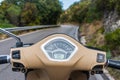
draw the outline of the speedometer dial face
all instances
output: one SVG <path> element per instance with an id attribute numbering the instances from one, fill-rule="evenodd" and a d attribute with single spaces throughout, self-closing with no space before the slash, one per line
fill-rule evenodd
<path id="1" fill-rule="evenodd" d="M 73 56 L 77 49 L 76 45 L 74 44 L 70 41 L 62 37 L 58 37 L 54 38 L 50 40 L 44 44 L 42 45 L 42 49 L 45 54 L 48 58 L 49 59 L 53 61 L 67 61 L 68 60 Z"/>

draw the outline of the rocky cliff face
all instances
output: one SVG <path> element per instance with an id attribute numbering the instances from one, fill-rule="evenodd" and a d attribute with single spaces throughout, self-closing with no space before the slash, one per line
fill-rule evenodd
<path id="1" fill-rule="evenodd" d="M 103 24 L 104 24 L 105 31 L 106 33 L 114 31 L 118 28 L 120 28 L 120 19 L 118 14 L 117 11 L 113 11 L 109 12 L 105 12 L 103 22 L 104 20 Z"/>

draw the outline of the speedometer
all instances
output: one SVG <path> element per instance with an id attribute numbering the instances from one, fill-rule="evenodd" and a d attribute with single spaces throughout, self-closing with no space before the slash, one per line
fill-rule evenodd
<path id="1" fill-rule="evenodd" d="M 43 51 L 47 57 L 49 59 L 53 61 L 66 61 L 70 59 L 75 53 L 77 49 L 77 46 L 67 39 L 62 37 L 56 37 L 52 39 L 47 41 L 47 42 L 43 44 L 41 48 L 42 48 Z"/>

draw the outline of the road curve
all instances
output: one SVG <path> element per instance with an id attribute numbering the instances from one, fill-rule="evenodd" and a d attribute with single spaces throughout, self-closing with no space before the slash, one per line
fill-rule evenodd
<path id="1" fill-rule="evenodd" d="M 78 29 L 78 28 L 77 26 L 69 25 L 62 25 L 61 27 L 57 28 L 44 29 L 36 31 L 31 33 L 25 34 L 20 36 L 21 40 L 25 43 L 35 43 L 46 37 L 51 34 L 57 33 L 61 33 L 66 34 L 76 39 L 77 35 L 76 37 L 76 33 Z M 10 64 L 6 64 L 4 65 L 0 65 L 0 80 L 24 80 L 24 75 L 23 73 L 13 72 L 12 73 L 11 66 Z M 14 46 L 15 44 L 15 40 L 11 38 L 7 38 L 9 39 L 1 40 L 0 43 L 0 55 L 9 54 L 10 50 L 10 48 Z M 96 79 L 93 75 L 90 80 L 96 80 Z"/>

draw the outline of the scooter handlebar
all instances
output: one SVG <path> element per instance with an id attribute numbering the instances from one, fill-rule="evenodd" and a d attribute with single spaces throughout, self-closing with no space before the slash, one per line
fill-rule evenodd
<path id="1" fill-rule="evenodd" d="M 116 69 L 120 69 L 120 61 L 114 60 L 107 60 L 107 63 L 106 63 L 108 67 L 115 68 Z"/>
<path id="2" fill-rule="evenodd" d="M 10 56 L 8 55 L 0 55 L 0 64 L 3 64 L 10 63 Z"/>
<path id="3" fill-rule="evenodd" d="M 109 67 L 117 69 L 120 69 L 120 61 L 114 60 L 107 60 L 106 64 L 108 68 Z M 3 64 L 10 63 L 10 55 L 0 55 L 0 64 Z"/>

